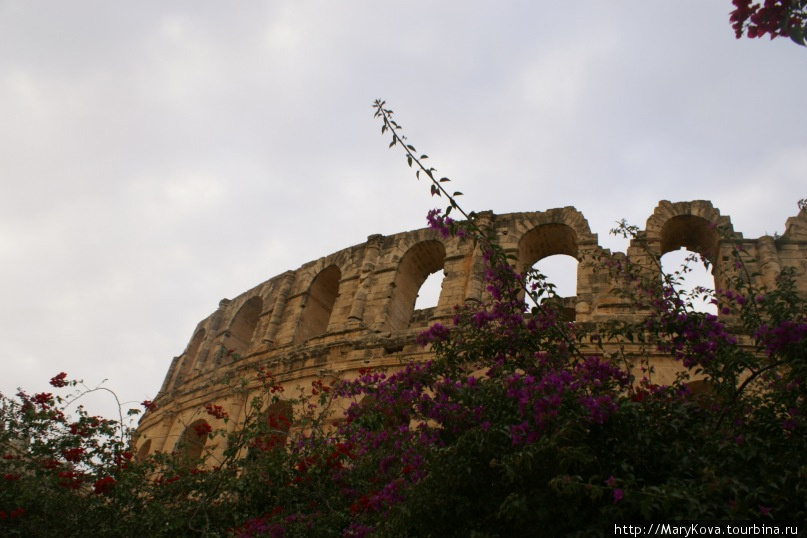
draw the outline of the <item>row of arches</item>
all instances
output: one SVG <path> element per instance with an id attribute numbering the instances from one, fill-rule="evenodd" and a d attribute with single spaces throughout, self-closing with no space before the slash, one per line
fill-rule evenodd
<path id="1" fill-rule="evenodd" d="M 261 339 L 261 329 L 267 329 L 260 319 L 266 315 L 265 302 L 261 296 L 255 294 L 242 304 L 221 334 L 217 335 L 215 329 L 203 326 L 197 329 L 181 358 L 177 374 L 173 378 L 173 386 L 179 385 L 193 376 L 194 371 L 203 371 L 214 366 L 210 351 L 215 339 L 228 355 L 247 355 Z M 438 239 L 426 239 L 411 246 L 400 259 L 394 279 L 389 285 L 388 303 L 386 307 L 387 315 L 382 325 L 386 331 L 400 331 L 408 328 L 416 308 L 416 303 L 425 280 L 432 274 L 443 276 L 446 256 L 446 246 Z M 331 263 L 315 273 L 309 285 L 296 296 L 297 308 L 288 308 L 289 312 L 284 319 L 292 319 L 295 328 L 290 343 L 294 345 L 300 345 L 316 337 L 327 333 L 331 324 L 336 303 L 342 291 L 343 273 L 338 263 Z M 420 304 L 419 309 L 437 305 L 437 300 L 434 293 L 429 295 L 434 304 Z M 215 315 L 206 320 L 210 325 L 215 319 Z M 274 309 L 283 309 L 284 305 L 275 304 Z M 293 319 L 294 310 L 299 312 L 298 318 Z M 438 295 L 442 281 L 437 281 Z"/>
<path id="2" fill-rule="evenodd" d="M 292 406 L 290 402 L 283 400 L 279 400 L 270 404 L 267 408 L 260 412 L 255 422 L 256 432 L 248 448 L 248 452 L 272 450 L 285 445 L 292 422 Z M 178 461 L 190 466 L 195 466 L 201 459 L 205 451 L 211 451 L 218 447 L 210 446 L 210 434 L 216 426 L 204 418 L 198 418 L 183 426 L 172 447 L 163 447 L 162 450 L 170 449 L 172 453 L 178 456 Z M 152 439 L 144 439 L 137 449 L 135 459 L 142 460 L 154 451 Z"/>
<path id="3" fill-rule="evenodd" d="M 349 255 L 334 254 L 294 274 L 287 284 L 288 309 L 285 296 L 267 304 L 270 293 L 256 294 L 243 301 L 225 328 L 226 349 L 244 356 L 259 342 L 272 340 L 263 335 L 272 323 L 293 326 L 293 331 L 280 334 L 281 340 L 297 346 L 333 330 L 351 318 L 377 330 L 393 332 L 409 329 L 415 312 L 431 307 L 449 306 L 472 297 L 473 280 L 481 281 L 481 268 L 472 246 L 463 249 L 455 239 L 445 241 L 429 230 L 402 234 L 407 240 L 394 242 L 393 246 L 368 243 Z M 601 250 L 582 215 L 571 207 L 539 213 L 514 214 L 495 217 L 506 231 L 499 237 L 504 247 L 515 256 L 517 269 L 522 272 L 533 266 L 556 283 L 559 297 L 575 298 L 579 293 L 589 296 L 597 291 L 588 280 L 582 279 L 579 263 L 585 253 Z M 649 246 L 663 256 L 682 248 L 700 254 L 714 265 L 720 264 L 718 227 L 731 223 L 707 202 L 673 204 L 662 202 L 648 221 L 646 232 Z M 208 351 L 219 332 L 214 327 L 202 326 L 197 330 L 182 357 L 175 384 L 190 378 L 194 370 L 202 371 L 213 366 Z M 450 298 L 444 292 L 446 274 L 465 282 L 452 281 Z M 715 281 L 707 274 L 701 274 L 701 282 L 715 288 Z M 447 265 L 447 252 L 451 259 L 470 260 L 455 262 L 451 269 Z M 309 284 L 302 288 L 296 281 L 307 276 Z M 334 312 L 338 305 L 342 311 L 334 322 Z M 364 302 L 373 305 L 365 313 Z M 271 313 L 272 321 L 261 319 Z M 428 278 L 430 289 L 423 290 Z M 356 262 L 362 256 L 361 270 Z M 282 289 L 273 295 L 283 296 Z"/>

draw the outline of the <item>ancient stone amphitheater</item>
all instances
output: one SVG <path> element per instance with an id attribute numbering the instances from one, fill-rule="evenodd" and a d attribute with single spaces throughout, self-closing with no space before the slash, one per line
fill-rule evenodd
<path id="1" fill-rule="evenodd" d="M 370 235 L 367 241 L 312 261 L 297 269 L 273 277 L 232 299 L 222 299 L 214 312 L 199 323 L 182 355 L 173 358 L 153 408 L 144 415 L 138 427 L 137 456 L 184 446 L 195 426 L 207 422 L 214 427 L 237 428 L 250 393 L 236 395 L 217 381 L 223 376 L 242 373 L 260 364 L 271 370 L 291 394 L 295 386 L 309 386 L 314 379 L 350 378 L 359 368 L 398 367 L 403 361 L 424 359 L 428 354 L 414 342 L 417 334 L 434 322 L 451 319 L 453 305 L 484 299 L 483 258 L 468 240 L 444 239 L 434 230 L 422 229 L 388 236 Z M 751 272 L 758 273 L 757 284 L 772 287 L 783 266 L 796 269 L 798 290 L 807 296 L 807 210 L 787 220 L 783 236 L 747 239 L 708 201 L 677 202 L 661 201 L 648 219 L 640 237 L 650 250 L 660 255 L 683 247 L 706 256 L 715 267 L 715 287 L 721 289 L 734 272 L 732 250 L 741 245 L 749 255 Z M 594 260 L 604 256 L 640 258 L 644 252 L 635 240 L 624 254 L 601 249 L 584 216 L 571 206 L 547 211 L 498 215 L 483 213 L 478 217 L 496 228 L 501 246 L 516 257 L 519 270 L 551 255 L 564 254 L 580 260 Z M 566 299 L 572 320 L 579 323 L 637 316 L 613 291 L 616 287 L 606 272 L 596 270 L 588 263 L 578 263 L 576 297 Z M 437 307 L 420 310 L 414 308 L 419 289 L 429 275 L 442 270 L 445 274 Z M 673 376 L 678 364 L 659 356 L 654 364 L 662 382 Z M 232 418 L 226 425 L 203 412 L 207 403 L 222 405 Z M 197 440 L 195 450 L 222 451 L 224 446 L 201 446 Z"/>

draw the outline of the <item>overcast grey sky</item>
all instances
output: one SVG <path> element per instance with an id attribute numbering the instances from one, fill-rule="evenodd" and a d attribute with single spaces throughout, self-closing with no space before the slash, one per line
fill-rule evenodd
<path id="1" fill-rule="evenodd" d="M 124 401 L 138 402 L 156 395 L 172 357 L 182 352 L 197 322 L 213 312 L 221 298 L 232 297 L 277 274 L 380 233 L 388 234 L 425 226 L 425 212 L 436 205 L 397 152 L 389 151 L 370 106 L 374 98 L 385 98 L 412 141 L 464 194 L 467 208 L 505 213 L 574 205 L 582 211 L 605 247 L 625 248 L 606 233 L 622 217 L 642 226 L 659 200 L 710 199 L 748 237 L 781 231 L 807 189 L 807 50 L 785 40 L 736 41 L 728 21 L 730 0 L 549 2 L 544 0 L 439 2 L 329 1 L 214 2 L 201 0 L 140 2 L 0 0 L 0 355 L 3 361 L 0 392 L 44 390 L 50 377 L 63 370 L 92 384 L 105 379 Z"/>

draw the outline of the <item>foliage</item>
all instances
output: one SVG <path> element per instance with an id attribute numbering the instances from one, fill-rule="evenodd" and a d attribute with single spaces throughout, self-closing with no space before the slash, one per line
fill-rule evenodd
<path id="1" fill-rule="evenodd" d="M 769 34 L 771 39 L 782 36 L 788 37 L 799 45 L 805 46 L 807 37 L 807 0 L 765 0 L 761 3 L 750 0 L 731 0 L 735 8 L 729 16 L 738 39 L 745 35 L 750 38 L 759 38 Z"/>
<path id="2" fill-rule="evenodd" d="M 11 536 L 175 536 L 518 536 L 522 535 L 601 536 L 612 521 L 667 520 L 804 520 L 807 515 L 807 305 L 795 288 L 793 271 L 784 269 L 774 290 L 757 289 L 747 271 L 749 253 L 734 251 L 737 272 L 728 289 L 711 293 L 722 317 L 693 311 L 693 296 L 675 290 L 680 273 L 657 279 L 659 258 L 648 250 L 642 264 L 619 256 L 590 261 L 616 283 L 625 302 L 644 315 L 633 323 L 578 324 L 565 321 L 551 285 L 533 270 L 518 275 L 495 238 L 495 231 L 478 223 L 474 213 L 465 213 L 446 184 L 407 141 L 382 100 L 374 108 L 394 146 L 403 147 L 408 164 L 429 180 L 432 194 L 449 200 L 446 209 L 428 214 L 431 228 L 481 250 L 486 262 L 487 300 L 457 307 L 450 328 L 436 323 L 418 337 L 419 344 L 432 348 L 433 361 L 404 364 L 397 371 L 361 370 L 356 377 L 328 385 L 319 379 L 289 399 L 271 372 L 259 368 L 242 379 L 225 380 L 236 394 L 260 384 L 263 395 L 247 402 L 235 429 L 223 405 L 210 402 L 175 451 L 135 459 L 128 449 L 132 431 L 119 422 L 89 416 L 79 407 L 73 419 L 65 411 L 84 391 L 63 373 L 50 380 L 55 389 L 75 391 L 65 397 L 46 393 L 3 398 L 0 419 L 0 534 Z M 669 385 L 656 384 L 651 357 L 668 357 L 680 363 L 680 377 Z M 200 449 L 204 441 L 227 443 L 220 459 Z M 615 231 L 640 241 L 636 228 L 623 224 Z M 689 388 L 693 378 L 709 388 L 699 394 Z M 267 413 L 283 400 L 291 407 Z M 525 293 L 535 304 L 526 308 Z"/>

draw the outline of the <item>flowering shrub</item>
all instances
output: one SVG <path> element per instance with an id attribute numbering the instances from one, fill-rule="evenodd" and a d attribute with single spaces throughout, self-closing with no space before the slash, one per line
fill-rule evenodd
<path id="1" fill-rule="evenodd" d="M 807 35 L 807 0 L 765 0 L 761 3 L 750 0 L 731 0 L 735 8 L 730 15 L 730 19 L 737 38 L 741 38 L 744 34 L 751 38 L 759 38 L 769 34 L 771 39 L 782 36 L 789 37 L 798 44 L 804 46 Z"/>

